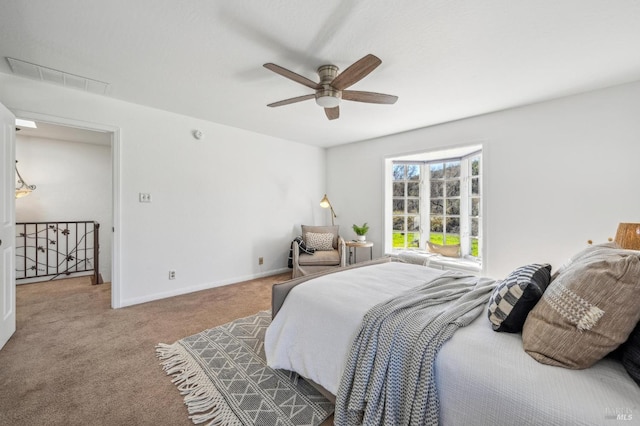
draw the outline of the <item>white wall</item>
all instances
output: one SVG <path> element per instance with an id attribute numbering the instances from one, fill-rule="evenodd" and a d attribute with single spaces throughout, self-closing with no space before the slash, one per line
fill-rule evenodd
<path id="1" fill-rule="evenodd" d="M 325 159 L 324 150 L 213 123 L 74 90 L 0 73 L 0 102 L 14 111 L 25 111 L 116 127 L 120 134 L 120 218 L 121 256 L 113 262 L 121 266 L 113 281 L 120 280 L 121 294 L 115 306 L 123 306 L 252 278 L 285 270 L 290 242 L 300 223 L 322 224 L 328 221 L 327 211 L 317 205 L 325 190 Z M 152 193 L 153 203 L 144 204 L 138 202 L 138 192 Z M 191 135 L 192 129 L 200 129 L 205 137 L 198 142 Z M 168 269 L 177 270 L 177 279 L 168 281 Z M 258 256 L 264 257 L 264 265 L 258 266 Z"/>
<path id="2" fill-rule="evenodd" d="M 550 262 L 556 269 L 570 256 L 586 246 L 588 239 L 601 243 L 614 236 L 618 222 L 640 222 L 640 198 L 637 190 L 640 178 L 640 82 L 625 85 L 458 121 L 364 142 L 329 149 L 327 155 L 327 187 L 342 226 L 367 222 L 372 226 L 367 238 L 375 243 L 375 253 L 380 256 L 383 245 L 383 209 L 384 159 L 389 156 L 477 143 L 483 143 L 485 240 L 483 265 L 487 276 L 503 277 L 516 267 L 529 262 Z"/>
<path id="3" fill-rule="evenodd" d="M 16 136 L 16 157 L 21 174 L 29 184 L 36 185 L 36 190 L 28 196 L 16 200 L 16 222 L 58 221 L 97 221 L 100 225 L 100 265 L 99 270 L 105 282 L 111 281 L 111 238 L 112 219 L 111 196 L 112 192 L 111 181 L 111 146 L 99 145 L 25 136 L 18 132 Z"/>

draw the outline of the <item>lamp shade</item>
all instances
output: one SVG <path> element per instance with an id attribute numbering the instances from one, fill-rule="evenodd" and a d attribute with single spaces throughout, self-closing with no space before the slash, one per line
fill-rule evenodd
<path id="1" fill-rule="evenodd" d="M 320 202 L 320 206 L 323 208 L 329 208 L 331 212 L 331 215 L 332 225 L 334 225 L 334 218 L 337 217 L 331 204 L 326 194 L 325 194 L 321 201 Z"/>
<path id="2" fill-rule="evenodd" d="M 625 249 L 636 250 L 640 250 L 640 223 L 619 223 L 616 234 L 615 241 L 619 246 Z"/>
<path id="3" fill-rule="evenodd" d="M 36 186 L 27 184 L 24 179 L 21 175 L 17 167 L 18 162 L 16 159 L 15 164 L 15 170 L 18 178 L 17 183 L 20 185 L 16 187 L 15 192 L 15 198 L 21 198 L 29 195 L 32 191 L 36 189 Z"/>
<path id="4" fill-rule="evenodd" d="M 320 202 L 320 206 L 324 208 L 329 208 L 331 205 L 326 194 L 325 194 L 321 201 Z"/>
<path id="5" fill-rule="evenodd" d="M 17 189 L 16 188 L 15 194 L 15 198 L 20 198 L 24 197 L 28 195 L 33 191 L 27 187 L 23 187 L 25 188 Z"/>

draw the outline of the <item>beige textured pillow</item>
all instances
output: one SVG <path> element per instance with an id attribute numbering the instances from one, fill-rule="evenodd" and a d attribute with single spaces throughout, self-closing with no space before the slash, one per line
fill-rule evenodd
<path id="1" fill-rule="evenodd" d="M 460 257 L 460 244 L 452 245 L 441 245 L 433 243 L 426 241 L 430 252 L 440 254 L 443 256 L 452 257 Z"/>
<path id="2" fill-rule="evenodd" d="M 610 253 L 610 249 L 622 249 L 617 244 L 613 242 L 597 244 L 590 245 L 586 247 L 582 250 L 567 260 L 564 264 L 559 267 L 553 275 L 551 279 L 554 279 L 561 273 L 569 267 L 575 263 L 590 258 L 595 257 L 599 257 L 608 253 Z"/>
<path id="3" fill-rule="evenodd" d="M 615 349 L 626 340 L 640 318 L 640 307 L 638 296 L 640 292 L 640 252 L 613 248 L 595 250 L 575 260 L 564 269 L 550 285 L 542 298 L 528 316 L 523 327 L 523 345 L 526 352 L 541 363 L 574 369 L 581 369 L 589 367 Z"/>
<path id="4" fill-rule="evenodd" d="M 310 232 L 313 233 L 329 233 L 333 234 L 333 239 L 332 246 L 333 244 L 333 249 L 337 249 L 338 247 L 339 225 L 324 226 L 308 225 L 301 225 L 302 235 L 304 240 L 308 245 L 308 241 L 306 239 L 306 234 Z"/>
<path id="5" fill-rule="evenodd" d="M 308 247 L 313 248 L 320 251 L 326 251 L 333 250 L 333 243 L 334 235 L 330 233 L 317 233 L 307 232 L 305 238 L 306 243 Z"/>

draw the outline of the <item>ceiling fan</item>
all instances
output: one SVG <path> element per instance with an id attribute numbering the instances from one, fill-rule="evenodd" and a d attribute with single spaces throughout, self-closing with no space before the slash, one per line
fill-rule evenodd
<path id="1" fill-rule="evenodd" d="M 315 98 L 317 104 L 324 108 L 326 116 L 330 121 L 339 118 L 339 105 L 341 99 L 360 102 L 380 104 L 393 104 L 398 100 L 397 96 L 372 92 L 345 90 L 365 77 L 383 62 L 374 55 L 368 54 L 345 69 L 342 73 L 338 73 L 338 67 L 334 65 L 322 65 L 316 70 L 321 81 L 315 82 L 303 76 L 272 63 L 265 63 L 264 67 L 289 79 L 315 90 L 315 93 L 296 97 L 268 104 L 269 107 L 277 107 Z"/>

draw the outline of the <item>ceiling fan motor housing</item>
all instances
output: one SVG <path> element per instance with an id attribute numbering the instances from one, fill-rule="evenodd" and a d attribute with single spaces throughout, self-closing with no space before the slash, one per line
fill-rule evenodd
<path id="1" fill-rule="evenodd" d="M 342 95 L 341 91 L 334 89 L 331 85 L 331 83 L 338 74 L 338 67 L 334 65 L 324 65 L 319 67 L 317 71 L 320 78 L 320 82 L 321 88 L 317 89 L 315 95 L 316 103 L 323 108 L 333 108 L 339 105 Z"/>

